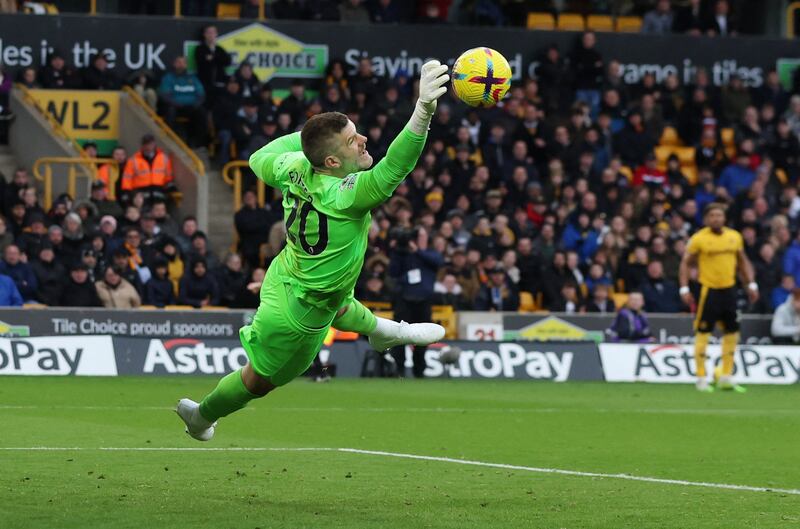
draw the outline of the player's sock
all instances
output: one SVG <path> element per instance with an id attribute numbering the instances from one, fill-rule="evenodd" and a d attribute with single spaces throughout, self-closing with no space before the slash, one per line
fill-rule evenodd
<path id="1" fill-rule="evenodd" d="M 710 336 L 710 333 L 702 333 L 698 332 L 695 336 L 695 341 L 694 354 L 696 366 L 696 374 L 698 378 L 706 378 L 706 368 L 705 364 L 706 360 L 706 351 Z"/>
<path id="2" fill-rule="evenodd" d="M 216 388 L 201 401 L 199 411 L 201 416 L 208 421 L 213 422 L 238 410 L 246 406 L 248 402 L 259 397 L 250 392 L 245 386 L 241 376 L 241 369 L 227 375 L 220 380 Z"/>
<path id="3" fill-rule="evenodd" d="M 733 374 L 735 350 L 739 339 L 739 333 L 737 332 L 724 334 L 722 337 L 722 343 L 721 347 L 722 353 L 722 376 L 729 376 Z"/>
<path id="4" fill-rule="evenodd" d="M 377 330 L 377 320 L 383 318 L 376 318 L 373 313 L 357 300 L 353 300 L 342 315 L 335 318 L 331 325 L 336 329 L 348 332 L 355 332 L 366 336 L 371 334 Z"/>

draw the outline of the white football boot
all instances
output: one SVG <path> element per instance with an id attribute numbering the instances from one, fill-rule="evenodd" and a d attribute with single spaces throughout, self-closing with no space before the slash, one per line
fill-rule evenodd
<path id="1" fill-rule="evenodd" d="M 703 378 L 698 377 L 696 384 L 696 389 L 701 392 L 709 393 L 714 391 L 714 386 L 710 385 L 708 379 L 703 377 Z"/>
<path id="2" fill-rule="evenodd" d="M 382 352 L 399 345 L 417 345 L 422 346 L 432 344 L 445 337 L 445 328 L 435 323 L 418 323 L 410 324 L 404 321 L 397 322 L 383 318 L 378 318 L 378 323 L 375 330 L 369 337 L 369 343 L 377 352 Z"/>
<path id="3" fill-rule="evenodd" d="M 199 404 L 187 398 L 184 398 L 179 401 L 175 410 L 185 424 L 185 432 L 194 439 L 201 441 L 207 441 L 211 440 L 215 432 L 216 422 L 210 423 L 201 416 L 199 412 Z"/>

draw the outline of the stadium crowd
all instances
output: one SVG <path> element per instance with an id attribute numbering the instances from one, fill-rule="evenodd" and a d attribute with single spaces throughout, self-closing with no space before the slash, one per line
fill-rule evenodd
<path id="1" fill-rule="evenodd" d="M 598 52 L 595 33 L 586 32 L 567 50 L 552 44 L 542 51 L 535 76 L 514 84 L 503 104 L 491 109 L 472 109 L 448 96 L 440 104 L 421 161 L 386 205 L 374 212 L 369 249 L 357 295 L 361 300 L 398 302 L 413 309 L 419 302 L 450 305 L 459 310 L 516 310 L 522 307 L 568 312 L 614 312 L 613 293 L 640 291 L 648 312 L 683 312 L 676 280 L 679 260 L 689 236 L 700 226 L 703 207 L 711 201 L 727 202 L 730 224 L 741 230 L 762 291 L 761 301 L 745 310 L 769 313 L 782 303 L 800 279 L 800 199 L 797 189 L 800 124 L 800 83 L 787 92 L 771 70 L 760 87 L 749 87 L 734 74 L 723 87 L 714 86 L 707 71 L 700 68 L 688 86 L 673 75 L 660 80 L 649 74 L 636 86 L 624 83 L 619 62 Z M 262 272 L 283 245 L 283 211 L 277 191 L 262 209 L 252 189 L 245 191 L 243 208 L 235 214 L 239 251 L 219 259 L 192 217 L 178 223 L 167 213 L 172 169 L 151 138 L 144 138 L 142 148 L 130 156 L 122 147 L 113 153 L 123 170 L 117 201 L 108 200 L 108 178 L 97 180 L 87 201 L 60 196 L 50 211 L 43 211 L 27 172 L 21 168 L 3 187 L 0 272 L 14 281 L 3 281 L 4 304 L 32 301 L 53 305 L 160 306 L 165 304 L 255 306 Z M 266 142 L 299 129 L 309 116 L 324 111 L 343 111 L 368 138 L 368 149 L 378 163 L 411 112 L 416 82 L 409 71 L 390 79 L 374 75 L 370 58 L 362 59 L 355 73 L 335 59 L 320 82 L 294 81 L 280 102 L 246 63 L 229 76 L 230 56 L 216 41 L 216 28 L 208 26 L 195 53 L 196 74 L 186 71 L 186 58 L 175 58 L 174 69 L 155 84 L 145 73 L 129 80 L 171 121 L 186 115 L 195 146 L 214 142 L 218 165 L 233 156 L 244 160 Z M 22 71 L 29 86 L 107 88 L 120 83 L 96 56 L 91 67 L 76 73 L 56 51 L 44 69 Z M 691 168 L 672 155 L 662 168 L 654 150 L 666 129 L 677 131 L 678 139 L 695 150 Z M 735 130 L 735 149 L 727 149 L 720 136 L 726 127 Z"/>

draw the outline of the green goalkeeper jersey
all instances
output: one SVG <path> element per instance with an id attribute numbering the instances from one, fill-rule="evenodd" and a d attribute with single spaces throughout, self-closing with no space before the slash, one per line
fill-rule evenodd
<path id="1" fill-rule="evenodd" d="M 271 142 L 253 154 L 248 161 L 256 176 L 268 185 L 281 189 L 287 235 L 287 245 L 276 258 L 282 279 L 290 284 L 295 295 L 317 307 L 335 311 L 342 307 L 352 291 L 360 274 L 366 250 L 371 218 L 370 211 L 388 199 L 397 187 L 414 167 L 424 146 L 426 138 L 404 129 L 392 143 L 385 158 L 370 169 L 340 178 L 315 172 L 301 150 L 300 132 L 288 135 Z"/>

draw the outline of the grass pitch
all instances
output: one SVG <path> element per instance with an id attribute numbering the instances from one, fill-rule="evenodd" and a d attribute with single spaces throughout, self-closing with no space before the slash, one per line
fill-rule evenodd
<path id="1" fill-rule="evenodd" d="M 699 394 L 690 386 L 467 381 L 335 380 L 328 385 L 297 381 L 221 422 L 213 442 L 202 444 L 187 438 L 170 407 L 182 395 L 198 399 L 216 383 L 212 378 L 84 378 L 0 377 L 0 526 L 4 528 L 302 528 L 517 528 L 787 528 L 800 526 L 800 395 L 797 387 L 751 387 L 747 394 Z M 348 448 L 533 467 L 783 489 L 768 492 L 625 480 L 616 477 L 551 474 L 529 469 L 491 467 L 340 451 L 233 451 L 240 448 Z M 164 451 L 166 447 L 222 450 Z M 33 447 L 65 448 L 69 450 L 28 450 Z M 97 450 L 102 447 L 149 450 Z"/>

